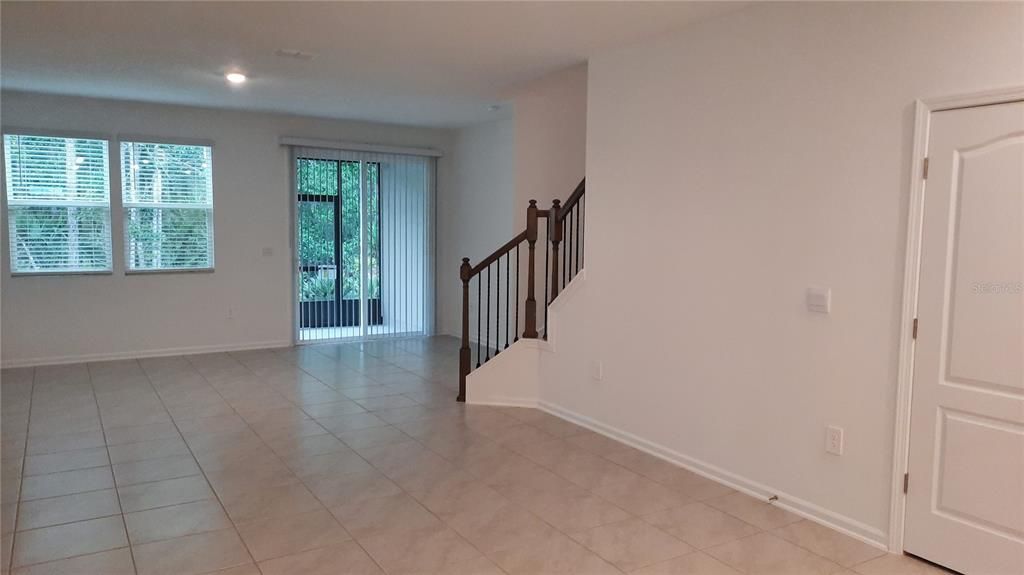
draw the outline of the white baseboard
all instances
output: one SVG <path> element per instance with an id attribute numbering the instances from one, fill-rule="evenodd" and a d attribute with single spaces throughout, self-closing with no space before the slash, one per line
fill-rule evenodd
<path id="1" fill-rule="evenodd" d="M 6 368 L 27 367 L 105 361 L 121 360 L 196 354 L 282 348 L 294 346 L 291 340 L 270 340 L 272 341 L 254 342 L 239 344 L 231 344 L 169 348 L 110 353 L 88 354 L 69 356 L 51 356 L 11 360 L 3 360 L 2 367 Z"/>
<path id="2" fill-rule="evenodd" d="M 778 497 L 775 505 L 852 537 L 874 547 L 888 551 L 888 535 L 881 530 L 796 497 L 702 461 L 685 455 L 627 432 L 600 422 L 549 402 L 539 401 L 537 406 L 544 411 L 621 442 L 757 498 L 766 500 L 773 495 Z"/>

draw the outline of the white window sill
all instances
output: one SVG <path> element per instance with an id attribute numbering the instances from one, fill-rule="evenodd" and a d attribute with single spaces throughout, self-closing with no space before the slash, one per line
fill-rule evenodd
<path id="1" fill-rule="evenodd" d="M 125 270 L 125 275 L 140 275 L 163 274 L 192 273 L 213 273 L 216 268 L 211 267 L 209 268 L 178 268 L 156 269 L 151 269 Z"/>
<path id="2" fill-rule="evenodd" d="M 12 271 L 10 275 L 12 278 L 23 277 L 56 276 L 76 276 L 99 275 L 113 275 L 113 270 L 84 270 L 80 271 L 60 270 L 49 271 L 41 270 L 37 271 L 18 272 Z"/>

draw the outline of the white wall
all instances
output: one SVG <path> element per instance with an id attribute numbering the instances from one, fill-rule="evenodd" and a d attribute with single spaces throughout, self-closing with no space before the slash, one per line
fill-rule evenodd
<path id="1" fill-rule="evenodd" d="M 514 94 L 516 125 L 516 180 L 515 221 L 517 230 L 525 229 L 526 211 L 529 199 L 536 199 L 541 209 L 549 208 L 553 199 L 566 200 L 584 176 L 586 159 L 587 113 L 587 66 L 585 64 L 552 73 L 525 86 Z"/>
<path id="2" fill-rule="evenodd" d="M 760 4 L 675 34 L 590 60 L 587 139 L 587 277 L 582 289 L 562 307 L 553 337 L 558 351 L 542 358 L 541 400 L 761 485 L 791 501 L 800 501 L 867 537 L 883 541 L 888 528 L 900 305 L 909 190 L 913 103 L 916 98 L 960 93 L 1024 82 L 1024 4 Z M 833 288 L 833 312 L 829 317 L 805 311 L 803 294 L 810 284 Z M 840 458 L 824 453 L 825 426 L 845 427 L 846 453 Z M 590 361 L 604 361 L 604 381 L 589 379 Z"/>
<path id="3" fill-rule="evenodd" d="M 457 336 L 461 334 L 461 282 L 459 278 L 459 269 L 462 257 L 468 257 L 476 264 L 519 232 L 513 229 L 513 204 L 515 197 L 515 158 L 516 126 L 511 118 L 497 121 L 478 124 L 461 129 L 455 133 L 453 152 L 455 165 L 451 176 L 451 185 L 437 195 L 438 231 L 438 254 L 437 267 L 438 305 L 437 312 L 439 332 Z"/>
<path id="4" fill-rule="evenodd" d="M 115 273 L 95 276 L 11 277 L 4 233 L 2 280 L 2 359 L 5 364 L 30 363 L 164 352 L 291 344 L 293 335 L 290 172 L 288 150 L 278 144 L 280 135 L 435 148 L 451 152 L 450 131 L 300 117 L 8 92 L 2 93 L 2 120 L 4 127 L 82 132 L 112 136 L 119 134 L 214 140 L 214 171 L 216 272 L 124 276 L 122 254 L 115 254 Z M 452 162 L 450 152 L 438 162 L 438 191 L 446 189 Z M 263 248 L 270 248 L 274 255 L 262 256 Z"/>

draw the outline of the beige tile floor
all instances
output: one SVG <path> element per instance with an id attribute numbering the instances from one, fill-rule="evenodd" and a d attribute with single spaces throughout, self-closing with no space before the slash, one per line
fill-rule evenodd
<path id="1" fill-rule="evenodd" d="M 454 574 L 602 573 L 675 574 L 924 574 L 941 572 L 911 558 L 890 555 L 535 409 L 466 407 L 455 403 L 457 342 L 447 337 L 4 370 L 2 381 L 2 571 L 21 574 L 268 575 L 449 573 Z"/>

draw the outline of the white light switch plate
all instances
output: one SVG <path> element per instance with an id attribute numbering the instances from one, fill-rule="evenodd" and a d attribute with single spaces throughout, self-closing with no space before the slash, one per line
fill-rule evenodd
<path id="1" fill-rule="evenodd" d="M 843 429 L 835 426 L 828 426 L 826 434 L 826 452 L 832 454 L 840 456 L 843 454 L 844 442 L 844 433 Z"/>
<path id="2" fill-rule="evenodd" d="M 824 287 L 812 287 L 807 288 L 806 297 L 806 303 L 808 311 L 819 313 L 830 314 L 831 302 L 831 289 Z"/>

